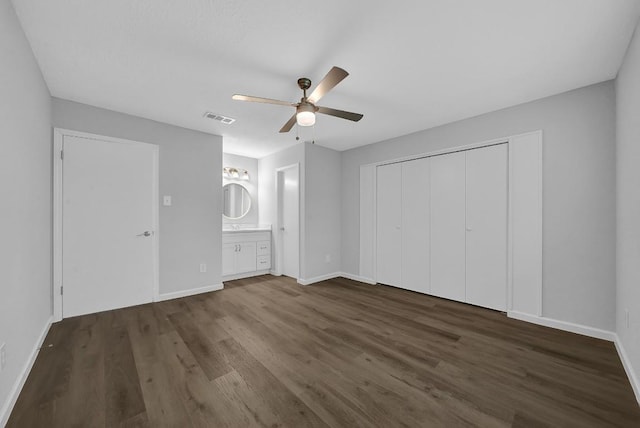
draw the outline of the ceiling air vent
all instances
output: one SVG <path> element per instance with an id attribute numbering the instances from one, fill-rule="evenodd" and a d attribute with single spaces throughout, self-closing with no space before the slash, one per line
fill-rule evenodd
<path id="1" fill-rule="evenodd" d="M 204 115 L 205 118 L 211 119 L 220 122 L 224 124 L 230 124 L 234 122 L 236 120 L 233 118 L 224 116 L 210 112 L 206 112 Z"/>

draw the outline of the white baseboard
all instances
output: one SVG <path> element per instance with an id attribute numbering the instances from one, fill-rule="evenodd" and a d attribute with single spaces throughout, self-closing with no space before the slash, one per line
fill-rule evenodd
<path id="1" fill-rule="evenodd" d="M 625 349 L 618 335 L 616 333 L 614 342 L 618 353 L 635 395 L 636 399 L 640 406 L 640 381 L 634 370 L 633 366 L 631 365 L 631 361 L 626 353 Z"/>
<path id="2" fill-rule="evenodd" d="M 344 272 L 341 272 L 340 275 L 341 276 L 345 278 L 364 283 L 372 285 L 376 285 L 377 284 L 373 279 L 364 277 Z"/>
<path id="3" fill-rule="evenodd" d="M 339 277 L 342 277 L 356 281 L 372 285 L 376 285 L 376 282 L 369 278 L 362 277 L 344 272 L 335 272 L 315 277 L 308 279 L 298 279 L 297 282 L 302 285 L 310 285 L 319 282 Z"/>
<path id="4" fill-rule="evenodd" d="M 553 328 L 579 334 L 591 337 L 605 340 L 613 342 L 615 341 L 616 334 L 613 332 L 596 328 L 559 320 L 527 314 L 515 311 L 508 311 L 507 313 L 508 317 L 528 322 Z"/>
<path id="5" fill-rule="evenodd" d="M 183 290 L 169 293 L 160 294 L 158 300 L 158 301 L 162 301 L 191 296 L 198 294 L 221 290 L 225 287 L 221 282 L 220 284 L 216 284 L 197 288 L 187 290 Z"/>
<path id="6" fill-rule="evenodd" d="M 297 279 L 297 282 L 302 285 L 310 285 L 319 282 L 342 276 L 340 272 L 334 272 L 332 273 L 331 273 L 307 279 L 300 279 L 302 278 Z"/>
<path id="7" fill-rule="evenodd" d="M 41 348 L 47 335 L 53 321 L 53 317 L 50 317 L 46 322 L 44 327 L 31 353 L 24 366 L 22 371 L 10 391 L 6 401 L 0 411 L 0 427 L 6 426 L 11 413 L 14 407 L 36 359 L 40 348 Z"/>
<path id="8" fill-rule="evenodd" d="M 265 275 L 267 274 L 271 274 L 271 270 L 265 269 L 267 270 L 253 271 L 239 274 L 223 276 L 222 280 L 224 281 L 222 282 L 235 280 L 238 279 L 242 279 L 257 276 Z"/>

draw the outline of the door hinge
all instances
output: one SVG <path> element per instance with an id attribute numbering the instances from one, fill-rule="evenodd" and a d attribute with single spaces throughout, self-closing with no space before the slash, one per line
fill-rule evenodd
<path id="1" fill-rule="evenodd" d="M 63 295 L 63 286 L 61 286 L 60 289 L 60 294 Z"/>
<path id="2" fill-rule="evenodd" d="M 64 159 L 64 151 L 61 151 L 60 154 L 61 161 L 62 160 Z"/>

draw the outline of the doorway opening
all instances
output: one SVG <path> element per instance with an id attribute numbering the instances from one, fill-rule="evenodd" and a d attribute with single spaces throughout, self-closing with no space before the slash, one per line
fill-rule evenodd
<path id="1" fill-rule="evenodd" d="M 275 232 L 276 252 L 276 274 L 283 275 L 296 279 L 300 277 L 300 209 L 299 205 L 300 195 L 299 163 L 276 169 L 276 228 Z"/>

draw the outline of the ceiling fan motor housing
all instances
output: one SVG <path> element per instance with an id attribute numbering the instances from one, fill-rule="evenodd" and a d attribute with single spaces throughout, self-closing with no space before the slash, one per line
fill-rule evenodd
<path id="1" fill-rule="evenodd" d="M 305 91 L 311 87 L 311 83 L 312 83 L 310 79 L 306 78 L 302 77 L 304 78 L 299 78 L 297 82 L 299 87 L 303 90 Z"/>

